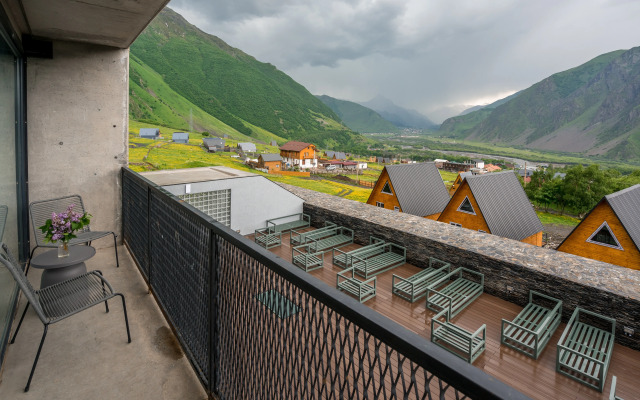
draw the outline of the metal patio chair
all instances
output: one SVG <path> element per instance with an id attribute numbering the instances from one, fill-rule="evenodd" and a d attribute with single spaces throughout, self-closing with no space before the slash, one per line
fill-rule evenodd
<path id="1" fill-rule="evenodd" d="M 80 195 L 71 195 L 59 198 L 32 202 L 29 206 L 32 226 L 36 244 L 30 254 L 25 273 L 26 275 L 29 270 L 31 260 L 35 251 L 39 247 L 56 248 L 59 246 L 55 243 L 50 243 L 45 241 L 45 236 L 39 228 L 45 224 L 46 220 L 51 218 L 52 213 L 57 213 L 65 211 L 69 205 L 74 204 L 74 211 L 78 212 L 82 214 L 85 210 L 82 199 Z M 113 235 L 117 268 L 119 265 L 117 246 L 117 236 L 114 232 L 108 231 L 91 231 L 88 225 L 82 231 L 78 231 L 75 238 L 68 243 L 72 245 L 86 244 L 90 245 L 92 241 L 109 235 Z"/>
<path id="2" fill-rule="evenodd" d="M 4 205 L 0 205 L 0 242 L 2 242 L 3 235 L 7 217 L 8 213 L 8 206 Z"/>
<path id="3" fill-rule="evenodd" d="M 126 308 L 125 297 L 120 293 L 116 293 L 100 271 L 92 271 L 79 276 L 39 290 L 34 290 L 32 286 L 4 243 L 1 244 L 4 253 L 0 253 L 0 260 L 10 272 L 28 301 L 10 343 L 13 344 L 30 304 L 33 307 L 44 326 L 44 330 L 25 390 L 26 393 L 29 389 L 30 385 L 43 345 L 49 325 L 60 321 L 100 303 L 104 302 L 106 311 L 109 312 L 107 301 L 116 296 L 120 296 L 122 301 L 129 344 L 131 339 Z"/>

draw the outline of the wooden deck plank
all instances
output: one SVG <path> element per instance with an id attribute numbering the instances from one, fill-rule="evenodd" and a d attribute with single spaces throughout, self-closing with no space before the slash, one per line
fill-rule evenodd
<path id="1" fill-rule="evenodd" d="M 565 376 L 555 372 L 556 362 L 556 345 L 561 336 L 566 324 L 562 323 L 552 336 L 538 360 L 534 360 L 512 349 L 500 345 L 501 319 L 513 320 L 523 308 L 496 297 L 484 293 L 452 319 L 457 325 L 473 332 L 479 328 L 482 324 L 486 324 L 486 348 L 473 365 L 534 399 L 607 399 L 613 375 L 617 376 L 617 395 L 626 399 L 638 398 L 640 391 L 640 352 L 628 348 L 619 344 L 615 344 L 603 394 L 598 392 Z M 435 313 L 426 308 L 426 302 L 424 298 L 413 303 L 392 294 L 392 274 L 407 278 L 423 270 L 419 267 L 407 263 L 377 275 L 377 295 L 363 304 L 393 320 L 428 340 L 430 336 L 430 326 L 431 318 Z M 344 269 L 333 265 L 330 257 L 325 257 L 324 267 L 308 273 L 333 287 L 336 285 L 336 274 Z M 283 235 L 282 246 L 269 250 L 286 260 L 290 260 L 291 254 L 289 243 Z M 362 247 L 356 244 L 350 244 L 340 249 L 346 251 Z"/>

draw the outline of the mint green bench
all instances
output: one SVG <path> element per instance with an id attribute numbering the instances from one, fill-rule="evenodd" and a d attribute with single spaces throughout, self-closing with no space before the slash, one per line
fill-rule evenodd
<path id="1" fill-rule="evenodd" d="M 444 276 L 439 280 L 431 284 L 427 289 L 427 296 L 426 304 L 427 308 L 435 312 L 439 312 L 443 309 L 449 309 L 449 318 L 452 318 L 475 300 L 483 293 L 484 279 L 483 274 L 464 268 L 457 268 Z M 453 282 L 448 283 L 453 277 Z"/>
<path id="2" fill-rule="evenodd" d="M 614 375 L 612 379 L 612 382 L 610 390 L 609 399 L 610 400 L 624 400 L 616 395 L 616 391 L 617 377 Z"/>
<path id="3" fill-rule="evenodd" d="M 384 240 L 371 236 L 370 235 L 369 245 L 356 249 L 346 252 L 337 248 L 332 249 L 332 254 L 333 264 L 338 266 L 344 269 L 348 267 L 351 263 L 351 257 L 355 255 L 359 255 L 366 258 L 373 250 L 374 252 L 377 247 L 385 244 Z"/>
<path id="4" fill-rule="evenodd" d="M 312 252 L 323 252 L 338 247 L 353 243 L 354 233 L 351 229 L 343 227 L 335 227 L 328 230 L 330 236 L 316 237 L 311 237 L 307 236 L 306 242 Z"/>
<path id="5" fill-rule="evenodd" d="M 486 323 L 474 332 L 471 332 L 450 322 L 450 317 L 449 310 L 445 308 L 442 310 L 431 319 L 431 341 L 438 346 L 463 359 L 471 364 L 483 353 L 486 347 Z"/>
<path id="6" fill-rule="evenodd" d="M 429 257 L 429 266 L 421 271 L 407 278 L 403 278 L 394 274 L 392 276 L 392 293 L 413 303 L 427 294 L 427 288 L 435 282 L 440 280 L 452 270 L 450 264 L 432 257 Z"/>
<path id="7" fill-rule="evenodd" d="M 309 244 L 304 244 L 292 248 L 292 264 L 293 264 L 301 268 L 307 272 L 317 269 L 322 268 L 324 263 L 324 252 L 311 252 Z"/>
<path id="8" fill-rule="evenodd" d="M 298 229 L 310 226 L 310 219 L 309 215 L 302 213 L 298 213 L 290 215 L 271 219 L 266 221 L 266 227 L 271 229 L 271 231 L 276 232 L 284 232 L 295 229 Z M 279 221 L 291 220 L 290 221 L 282 222 Z"/>
<path id="9" fill-rule="evenodd" d="M 268 249 L 273 247 L 280 246 L 282 242 L 282 231 L 274 232 L 269 228 L 255 229 L 254 239 L 255 243 L 259 244 L 259 245 Z"/>
<path id="10" fill-rule="evenodd" d="M 366 258 L 361 255 L 355 255 L 351 257 L 351 264 L 354 268 L 356 273 L 366 279 L 371 276 L 376 275 L 406 263 L 406 249 L 393 243 L 387 243 L 372 250 Z"/>
<path id="11" fill-rule="evenodd" d="M 603 391 L 614 345 L 616 320 L 578 307 L 572 315 L 557 345 L 556 366 L 557 372 L 599 391 Z M 602 329 L 604 325 L 608 325 L 608 329 Z"/>
<path id="12" fill-rule="evenodd" d="M 529 302 L 513 321 L 502 319 L 501 332 L 501 343 L 534 359 L 538 359 L 539 355 L 544 349 L 553 334 L 559 325 L 561 320 L 562 308 L 562 301 L 535 291 L 530 291 L 529 296 Z M 546 307 L 546 304 L 539 304 L 541 298 L 546 303 L 550 303 L 551 307 Z M 538 301 L 534 303 L 534 294 Z"/>
<path id="13" fill-rule="evenodd" d="M 324 227 L 304 232 L 299 232 L 295 230 L 291 230 L 290 237 L 290 245 L 297 245 L 306 243 L 307 238 L 320 237 L 328 236 L 331 234 L 330 230 L 337 227 L 336 223 L 329 222 L 325 222 Z"/>
<path id="14" fill-rule="evenodd" d="M 337 273 L 336 283 L 337 289 L 347 292 L 357 298 L 362 303 L 376 296 L 377 281 L 377 277 L 373 277 L 364 281 L 362 281 L 355 276 L 355 271 L 354 266 Z"/>

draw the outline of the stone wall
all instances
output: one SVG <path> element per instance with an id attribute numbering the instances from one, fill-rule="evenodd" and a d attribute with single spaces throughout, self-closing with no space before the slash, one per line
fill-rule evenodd
<path id="1" fill-rule="evenodd" d="M 370 234 L 404 246 L 407 250 L 407 261 L 417 266 L 426 266 L 430 256 L 451 262 L 455 266 L 468 268 L 484 274 L 485 292 L 522 306 L 527 303 L 529 290 L 535 290 L 563 300 L 563 321 L 567 321 L 578 306 L 616 319 L 616 342 L 640 351 L 640 271 L 633 270 L 549 249 L 542 248 L 488 234 L 481 233 L 418 217 L 287 185 L 281 185 L 305 200 L 304 212 L 310 215 L 312 226 L 321 226 L 326 220 L 354 229 L 356 243 L 368 244 Z M 631 337 L 624 334 L 623 327 L 628 327 L 636 331 Z"/>

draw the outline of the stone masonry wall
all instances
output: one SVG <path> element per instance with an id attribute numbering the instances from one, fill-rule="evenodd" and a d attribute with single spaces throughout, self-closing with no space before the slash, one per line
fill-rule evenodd
<path id="1" fill-rule="evenodd" d="M 522 306 L 528 302 L 529 290 L 535 290 L 563 300 L 563 322 L 567 321 L 577 306 L 616 319 L 616 342 L 640 351 L 640 271 L 633 270 L 549 249 L 542 248 L 489 234 L 481 233 L 414 216 L 283 184 L 282 186 L 305 200 L 304 212 L 310 215 L 312 226 L 322 226 L 325 221 L 330 221 L 354 230 L 356 244 L 367 244 L 371 235 L 405 246 L 407 250 L 407 261 L 417 266 L 426 266 L 430 256 L 450 262 L 454 266 L 467 268 L 484 274 L 485 292 Z M 624 334 L 623 327 L 632 328 L 635 332 L 631 337 Z"/>

